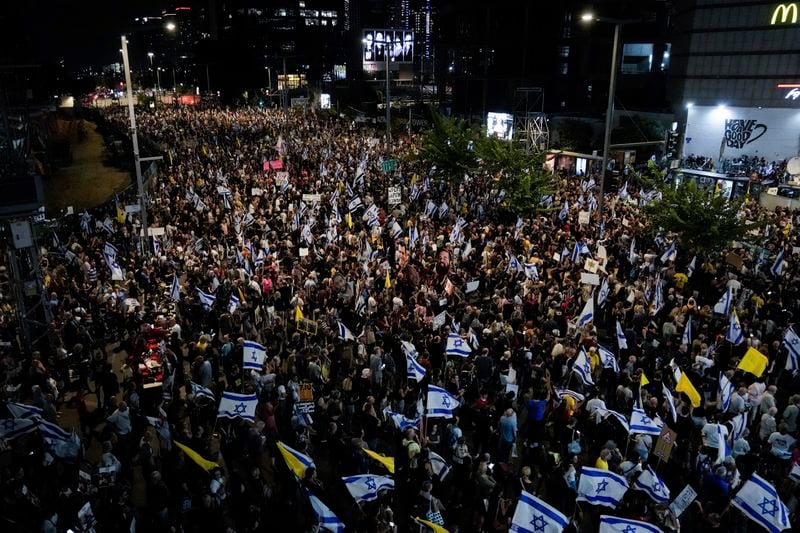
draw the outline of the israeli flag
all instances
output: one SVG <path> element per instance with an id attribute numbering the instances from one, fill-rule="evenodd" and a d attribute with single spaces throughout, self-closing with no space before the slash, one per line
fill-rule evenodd
<path id="1" fill-rule="evenodd" d="M 25 434 L 31 433 L 37 430 L 37 421 L 29 418 L 10 418 L 0 421 L 0 439 L 10 441 Z"/>
<path id="2" fill-rule="evenodd" d="M 599 533 L 662 533 L 661 529 L 648 523 L 634 520 L 605 515 L 601 515 L 599 529 Z"/>
<path id="3" fill-rule="evenodd" d="M 620 350 L 628 348 L 626 338 L 621 324 L 618 320 L 616 323 L 616 335 L 618 343 L 618 346 Z"/>
<path id="4" fill-rule="evenodd" d="M 196 383 L 192 381 L 189 381 L 189 384 L 191 392 L 195 397 L 204 397 L 211 400 L 215 400 L 215 396 L 211 390 Z"/>
<path id="5" fill-rule="evenodd" d="M 728 288 L 717 303 L 713 306 L 713 312 L 726 316 L 729 315 L 732 308 L 732 293 L 730 288 Z"/>
<path id="6" fill-rule="evenodd" d="M 44 420 L 37 420 L 38 427 L 43 438 L 59 441 L 69 441 L 72 437 L 72 433 L 65 430 L 58 425 Z"/>
<path id="7" fill-rule="evenodd" d="M 681 343 L 691 347 L 692 344 L 692 339 L 691 318 L 691 314 L 687 321 L 683 332 L 682 339 Z"/>
<path id="8" fill-rule="evenodd" d="M 559 219 L 563 221 L 563 220 L 567 218 L 569 211 L 569 206 L 568 201 L 565 200 L 561 210 L 558 215 Z"/>
<path id="9" fill-rule="evenodd" d="M 694 256 L 689 264 L 687 268 L 687 278 L 691 278 L 696 268 L 696 261 L 697 257 L 695 256 Z"/>
<path id="10" fill-rule="evenodd" d="M 618 374 L 620 370 L 616 356 L 609 350 L 603 347 L 598 345 L 597 349 L 600 360 L 603 368 L 610 368 L 614 370 L 614 372 Z"/>
<path id="11" fill-rule="evenodd" d="M 253 369 L 259 371 L 263 368 L 263 364 L 266 357 L 266 348 L 260 344 L 253 341 L 244 341 L 243 350 L 243 369 Z"/>
<path id="12" fill-rule="evenodd" d="M 402 349 L 405 355 L 407 366 L 407 378 L 412 379 L 420 383 L 426 374 L 426 369 L 416 361 L 417 351 L 413 344 L 406 341 L 402 341 Z"/>
<path id="13" fill-rule="evenodd" d="M 240 418 L 253 422 L 255 418 L 255 412 L 257 407 L 258 401 L 256 394 L 240 394 L 226 391 L 222 393 L 222 398 L 218 410 L 218 418 L 227 418 L 231 419 Z"/>
<path id="14" fill-rule="evenodd" d="M 450 471 L 450 467 L 444 460 L 442 457 L 431 450 L 429 450 L 429 454 L 428 456 L 434 476 L 435 475 L 438 477 L 439 481 L 443 481 Z"/>
<path id="15" fill-rule="evenodd" d="M 430 218 L 435 214 L 437 207 L 435 203 L 431 200 L 428 200 L 425 210 L 425 215 Z"/>
<path id="16" fill-rule="evenodd" d="M 217 297 L 211 294 L 208 294 L 201 290 L 202 289 L 197 288 L 196 290 L 201 303 L 203 307 L 207 312 L 211 307 L 214 303 Z"/>
<path id="17" fill-rule="evenodd" d="M 664 263 L 668 261 L 674 261 L 677 255 L 676 248 L 676 243 L 673 239 L 673 241 L 665 252 L 661 257 L 661 262 Z"/>
<path id="18" fill-rule="evenodd" d="M 597 300 L 597 303 L 602 309 L 604 306 L 610 291 L 610 289 L 607 277 L 604 277 L 599 288 Z"/>
<path id="19" fill-rule="evenodd" d="M 570 261 L 575 264 L 578 260 L 580 256 L 579 251 L 579 244 L 580 243 L 576 242 L 575 246 L 574 246 L 570 256 Z"/>
<path id="20" fill-rule="evenodd" d="M 91 228 L 90 223 L 91 219 L 91 215 L 85 210 L 81 216 L 80 226 L 84 232 L 88 234 L 91 233 Z"/>
<path id="21" fill-rule="evenodd" d="M 412 420 L 406 417 L 399 413 L 393 412 L 386 409 L 384 412 L 384 416 L 388 419 L 392 420 L 394 424 L 400 431 L 404 431 L 409 428 L 416 428 L 419 424 L 419 419 Z"/>
<path id="22" fill-rule="evenodd" d="M 744 336 L 742 330 L 735 308 L 731 313 L 730 318 L 729 325 L 726 331 L 726 340 L 731 343 L 735 345 L 741 344 L 744 340 Z"/>
<path id="23" fill-rule="evenodd" d="M 630 247 L 629 250 L 628 259 L 631 264 L 634 264 L 636 260 L 636 255 L 635 251 L 636 241 L 635 236 L 631 241 Z"/>
<path id="24" fill-rule="evenodd" d="M 629 487 L 628 483 L 624 477 L 606 470 L 588 467 L 583 467 L 581 473 L 578 488 L 578 492 L 577 501 L 585 501 L 590 504 L 595 505 L 601 505 L 616 508 L 621 502 Z"/>
<path id="25" fill-rule="evenodd" d="M 43 411 L 41 408 L 31 405 L 13 402 L 7 402 L 6 405 L 13 417 L 19 419 L 38 419 L 43 417 Z"/>
<path id="26" fill-rule="evenodd" d="M 651 311 L 651 315 L 654 316 L 663 308 L 663 301 L 664 303 L 663 295 L 663 291 L 661 279 L 657 278 L 655 282 L 655 293 L 653 307 Z"/>
<path id="27" fill-rule="evenodd" d="M 524 269 L 514 254 L 509 254 L 509 261 L 507 271 L 511 272 L 516 273 L 524 272 Z"/>
<path id="28" fill-rule="evenodd" d="M 800 339 L 791 326 L 785 332 L 783 337 L 782 344 L 787 349 L 788 353 L 785 369 L 796 373 L 800 367 Z"/>
<path id="29" fill-rule="evenodd" d="M 396 222 L 398 221 L 393 221 L 391 227 L 391 234 L 393 239 L 396 240 L 401 236 L 403 232 L 401 227 L 399 223 Z"/>
<path id="30" fill-rule="evenodd" d="M 326 505 L 309 491 L 307 491 L 309 501 L 317 517 L 320 528 L 327 530 L 333 533 L 343 533 L 346 526 L 338 518 Z"/>
<path id="31" fill-rule="evenodd" d="M 589 386 L 594 386 L 591 370 L 591 368 L 586 351 L 582 348 L 579 354 L 576 358 L 573 364 L 572 371 L 575 372 L 583 384 Z"/>
<path id="32" fill-rule="evenodd" d="M 409 245 L 412 249 L 416 247 L 416 242 L 418 241 L 419 237 L 418 231 L 416 226 L 413 226 L 409 228 Z"/>
<path id="33" fill-rule="evenodd" d="M 732 423 L 731 441 L 734 442 L 743 436 L 745 429 L 747 429 L 747 424 L 746 426 L 747 418 L 746 413 L 741 413 L 729 421 Z"/>
<path id="34" fill-rule="evenodd" d="M 662 390 L 665 402 L 670 412 L 673 422 L 677 422 L 677 414 L 673 397 L 666 385 L 662 383 Z"/>
<path id="35" fill-rule="evenodd" d="M 454 410 L 459 406 L 459 402 L 457 398 L 442 388 L 431 385 L 429 385 L 427 392 L 427 412 L 426 416 L 429 418 L 451 418 Z"/>
<path id="36" fill-rule="evenodd" d="M 788 509 L 780 499 L 775 488 L 763 478 L 757 474 L 753 474 L 743 485 L 731 502 L 739 510 L 746 516 L 766 529 L 771 533 L 776 533 L 791 528 Z"/>
<path id="37" fill-rule="evenodd" d="M 639 434 L 660 435 L 661 429 L 663 426 L 663 422 L 657 415 L 655 420 L 648 417 L 642 408 L 633 407 L 630 420 L 630 433 L 635 434 Z"/>
<path id="38" fill-rule="evenodd" d="M 231 314 L 235 312 L 238 308 L 240 305 L 240 299 L 236 296 L 232 294 L 230 297 L 228 310 Z"/>
<path id="39" fill-rule="evenodd" d="M 523 490 L 519 497 L 513 518 L 510 531 L 521 533 L 560 533 L 566 528 L 569 523 L 568 518 L 554 507 L 530 493 Z"/>
<path id="40" fill-rule="evenodd" d="M 410 190 L 410 199 L 415 202 L 416 202 L 419 196 L 420 192 L 419 188 L 416 184 L 412 184 Z"/>
<path id="41" fill-rule="evenodd" d="M 573 398 L 577 402 L 583 402 L 585 399 L 584 395 L 578 393 L 574 391 L 564 388 L 554 387 L 554 391 L 556 395 L 559 399 L 564 399 L 565 397 L 569 397 Z"/>
<path id="42" fill-rule="evenodd" d="M 734 391 L 734 387 L 732 383 L 727 378 L 724 373 L 720 372 L 719 377 L 718 389 L 722 405 L 722 412 L 729 410 L 731 398 Z"/>
<path id="43" fill-rule="evenodd" d="M 358 210 L 358 209 L 363 207 L 363 203 L 359 196 L 355 196 L 348 204 L 348 209 L 350 213 L 353 213 Z"/>
<path id="44" fill-rule="evenodd" d="M 337 321 L 338 327 L 339 338 L 345 341 L 355 341 L 355 338 L 351 331 L 340 321 Z"/>
<path id="45" fill-rule="evenodd" d="M 611 418 L 615 420 L 621 424 L 626 431 L 626 433 L 630 433 L 630 426 L 626 417 L 620 413 L 609 409 L 604 409 L 606 410 L 601 411 L 601 416 L 605 419 Z"/>
<path id="46" fill-rule="evenodd" d="M 161 242 L 159 238 L 155 235 L 153 235 L 152 238 L 153 243 L 154 255 L 158 256 L 160 254 L 161 246 Z"/>
<path id="47" fill-rule="evenodd" d="M 618 191 L 618 197 L 623 200 L 627 198 L 629 194 L 628 191 L 628 182 L 626 181 L 622 188 Z"/>
<path id="48" fill-rule="evenodd" d="M 731 457 L 731 449 L 726 439 L 728 431 L 722 424 L 716 423 L 716 431 L 718 443 L 717 456 L 716 464 L 720 464 L 724 462 L 726 458 Z"/>
<path id="49" fill-rule="evenodd" d="M 782 275 L 783 268 L 784 264 L 784 248 L 782 247 L 770 269 L 773 276 L 778 277 Z"/>
<path id="50" fill-rule="evenodd" d="M 526 277 L 531 280 L 535 280 L 539 279 L 539 275 L 537 267 L 534 263 L 524 263 L 524 269 Z"/>
<path id="51" fill-rule="evenodd" d="M 593 321 L 594 317 L 594 295 L 592 294 L 585 304 L 585 305 L 579 316 L 577 318 L 577 326 L 582 327 L 589 323 Z"/>
<path id="52" fill-rule="evenodd" d="M 670 501 L 670 491 L 662 481 L 658 477 L 649 465 L 646 465 L 644 470 L 641 473 L 633 485 L 633 489 L 643 491 L 653 500 L 657 503 L 666 504 Z"/>
<path id="53" fill-rule="evenodd" d="M 472 351 L 468 343 L 462 339 L 460 335 L 450 332 L 448 336 L 446 344 L 446 355 L 449 356 L 468 357 Z"/>
<path id="54" fill-rule="evenodd" d="M 470 327 L 468 333 L 468 341 L 470 345 L 473 349 L 480 347 L 479 339 L 478 338 L 476 333 L 472 327 Z"/>
<path id="55" fill-rule="evenodd" d="M 377 499 L 381 491 L 394 489 L 394 481 L 388 477 L 368 474 L 366 475 L 359 475 L 342 478 L 348 491 L 356 502 L 367 501 L 373 501 Z"/>

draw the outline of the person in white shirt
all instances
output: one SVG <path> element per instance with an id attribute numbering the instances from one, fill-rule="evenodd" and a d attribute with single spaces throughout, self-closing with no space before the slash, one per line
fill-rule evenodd
<path id="1" fill-rule="evenodd" d="M 771 407 L 768 412 L 762 415 L 760 423 L 759 434 L 760 440 L 764 441 L 768 439 L 777 428 L 777 423 L 774 416 L 777 414 L 777 407 Z"/>
<path id="2" fill-rule="evenodd" d="M 791 459 L 791 454 L 790 450 L 797 440 L 795 438 L 788 434 L 787 424 L 782 423 L 778 426 L 778 430 L 772 433 L 769 437 L 767 441 L 771 446 L 771 450 L 772 455 L 781 459 Z"/>

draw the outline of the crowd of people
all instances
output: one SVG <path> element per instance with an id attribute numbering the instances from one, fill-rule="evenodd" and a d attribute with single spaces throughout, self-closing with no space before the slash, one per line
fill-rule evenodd
<path id="1" fill-rule="evenodd" d="M 773 184 L 777 185 L 788 181 L 791 177 L 787 170 L 788 159 L 769 161 L 762 156 L 752 155 L 743 155 L 738 157 L 717 159 L 707 156 L 691 154 L 681 161 L 681 168 L 695 169 L 723 173 L 732 176 L 744 176 L 751 177 L 767 184 Z"/>
<path id="2" fill-rule="evenodd" d="M 647 229 L 639 209 L 654 196 L 631 185 L 605 196 L 602 220 L 597 212 L 598 191 L 591 177 L 554 175 L 554 189 L 534 216 L 520 218 L 508 208 L 496 176 L 477 173 L 454 185 L 430 176 L 424 162 L 415 159 L 418 136 L 396 136 L 388 146 L 374 130 L 338 116 L 304 111 L 176 107 L 137 111 L 139 134 L 162 147 L 165 157 L 147 195 L 150 236 L 143 237 L 139 215 L 123 210 L 130 196 L 60 220 L 52 238 L 42 242 L 44 283 L 53 322 L 32 356 L 3 353 L 3 392 L 0 520 L 5 531 L 315 531 L 393 532 L 426 530 L 416 517 L 454 532 L 522 531 L 511 523 L 523 495 L 534 495 L 564 515 L 568 531 L 596 530 L 601 514 L 649 522 L 664 531 L 756 528 L 730 501 L 754 473 L 771 483 L 795 520 L 800 450 L 796 444 L 800 395 L 790 327 L 797 312 L 798 214 L 784 210 L 766 211 L 750 201 L 741 214 L 757 223 L 748 238 L 712 251 L 684 249 L 677 235 Z M 615 505 L 598 506 L 580 497 L 589 469 L 619 474 L 632 486 Z M 658 476 L 667 500 L 636 488 L 646 475 Z M 381 485 L 368 495 L 351 487 L 354 475 Z M 677 507 L 667 505 L 689 485 L 697 494 Z M 108 110 L 104 118 L 125 128 L 125 110 Z M 767 369 L 752 369 L 750 349 L 768 358 Z M 672 429 L 672 448 L 659 446 L 662 428 Z M 660 426 L 641 430 L 632 421 L 637 415 Z M 73 434 L 63 421 L 73 409 L 78 415 Z M 432 410 L 431 390 L 444 402 Z M 545 531 L 533 521 L 527 530 Z"/>

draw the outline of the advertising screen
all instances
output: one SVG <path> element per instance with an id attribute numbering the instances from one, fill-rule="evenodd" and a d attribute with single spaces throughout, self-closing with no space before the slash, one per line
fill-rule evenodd
<path id="1" fill-rule="evenodd" d="M 513 116 L 507 113 L 489 112 L 486 120 L 487 136 L 492 137 L 496 137 L 505 140 L 512 140 L 513 132 Z"/>
<path id="2" fill-rule="evenodd" d="M 401 63 L 413 63 L 414 32 L 405 30 L 367 29 L 363 31 L 362 48 L 362 59 L 364 64 L 385 62 L 387 58 L 392 62 Z"/>
<path id="3" fill-rule="evenodd" d="M 323 109 L 330 109 L 331 105 L 331 99 L 330 94 L 325 93 L 321 93 L 320 96 L 320 108 Z"/>

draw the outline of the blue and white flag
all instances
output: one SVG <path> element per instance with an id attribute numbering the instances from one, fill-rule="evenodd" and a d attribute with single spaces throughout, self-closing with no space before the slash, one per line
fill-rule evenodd
<path id="1" fill-rule="evenodd" d="M 470 345 L 473 349 L 476 349 L 480 347 L 480 345 L 478 337 L 476 333 L 472 327 L 469 327 L 468 336 L 468 341 Z"/>
<path id="2" fill-rule="evenodd" d="M 578 316 L 576 321 L 578 327 L 582 327 L 588 324 L 594 320 L 594 294 L 591 294 L 580 314 Z"/>
<path id="3" fill-rule="evenodd" d="M 354 341 L 355 339 L 353 334 L 341 321 L 337 321 L 339 338 L 345 341 Z"/>
<path id="4" fill-rule="evenodd" d="M 697 257 L 695 256 L 694 256 L 689 264 L 688 263 L 687 270 L 687 278 L 691 278 L 696 268 L 696 261 Z"/>
<path id="5" fill-rule="evenodd" d="M 554 507 L 533 495 L 523 490 L 518 499 L 510 531 L 518 533 L 561 533 L 569 523 L 569 519 Z"/>
<path id="6" fill-rule="evenodd" d="M 599 533 L 662 533 L 661 529 L 648 523 L 634 520 L 605 515 L 601 515 L 599 529 Z"/>
<path id="7" fill-rule="evenodd" d="M 730 315 L 729 325 L 726 331 L 726 335 L 725 337 L 727 341 L 735 345 L 739 345 L 744 341 L 744 337 L 740 323 L 735 308 Z"/>
<path id="8" fill-rule="evenodd" d="M 449 356 L 468 357 L 471 353 L 472 350 L 468 343 L 457 334 L 451 333 L 448 334 L 446 345 L 446 355 Z"/>
<path id="9" fill-rule="evenodd" d="M 31 433 L 37 430 L 37 421 L 29 418 L 8 418 L 6 419 L 0 420 L 0 439 L 9 441 L 25 434 Z"/>
<path id="10" fill-rule="evenodd" d="M 524 267 L 520 263 L 517 258 L 514 254 L 508 254 L 509 260 L 507 270 L 508 272 L 519 273 L 524 272 Z"/>
<path id="11" fill-rule="evenodd" d="M 170 298 L 174 301 L 180 301 L 180 286 L 178 277 L 177 273 L 173 275 L 173 279 L 170 292 Z"/>
<path id="12" fill-rule="evenodd" d="M 214 303 L 216 299 L 216 296 L 211 294 L 206 293 L 198 288 L 196 290 L 200 301 L 203 307 L 207 312 L 211 307 Z"/>
<path id="13" fill-rule="evenodd" d="M 523 218 L 519 217 L 515 225 L 515 240 L 519 240 L 520 235 L 521 231 L 524 226 Z"/>
<path id="14" fill-rule="evenodd" d="M 692 335 L 691 318 L 691 314 L 686 323 L 683 333 L 681 343 L 691 347 L 692 343 Z"/>
<path id="15" fill-rule="evenodd" d="M 655 292 L 652 309 L 651 310 L 651 315 L 654 316 L 663 308 L 664 303 L 663 292 L 663 288 L 661 279 L 657 277 L 655 281 Z"/>
<path id="16" fill-rule="evenodd" d="M 432 200 L 428 200 L 425 210 L 425 215 L 429 218 L 433 217 L 435 213 L 437 208 L 436 204 Z"/>
<path id="17" fill-rule="evenodd" d="M 668 248 L 661 257 L 661 262 L 664 263 L 668 261 L 675 261 L 676 255 L 677 255 L 676 248 L 676 243 L 673 239 L 673 241 Z"/>
<path id="18" fill-rule="evenodd" d="M 620 350 L 628 348 L 626 338 L 621 324 L 618 320 L 616 323 L 616 335 L 618 343 L 618 346 Z"/>
<path id="19" fill-rule="evenodd" d="M 677 413 L 676 409 L 673 395 L 664 383 L 662 383 L 662 391 L 664 398 L 664 400 L 669 410 L 673 422 L 677 422 Z"/>
<path id="20" fill-rule="evenodd" d="M 622 425 L 622 426 L 626 431 L 626 433 L 630 433 L 630 426 L 628 421 L 626 417 L 622 414 L 618 412 L 608 409 L 600 411 L 601 416 L 605 419 L 611 418 L 615 420 Z"/>
<path id="21" fill-rule="evenodd" d="M 348 204 L 348 209 L 350 213 L 354 213 L 356 211 L 360 208 L 363 208 L 363 203 L 359 196 L 355 196 Z"/>
<path id="22" fill-rule="evenodd" d="M 734 386 L 727 378 L 724 373 L 720 372 L 719 377 L 718 389 L 720 396 L 722 412 L 729 410 L 731 399 L 734 391 Z"/>
<path id="23" fill-rule="evenodd" d="M 438 215 L 440 219 L 443 219 L 449 212 L 449 207 L 446 202 L 444 202 L 439 206 L 438 211 Z"/>
<path id="24" fill-rule="evenodd" d="M 785 332 L 783 338 L 782 343 L 788 352 L 785 369 L 795 373 L 800 369 L 800 339 L 791 326 Z"/>
<path id="25" fill-rule="evenodd" d="M 776 258 L 773 264 L 770 269 L 773 276 L 778 277 L 782 275 L 784 263 L 784 248 L 782 247 Z"/>
<path id="26" fill-rule="evenodd" d="M 160 252 L 161 248 L 161 242 L 157 235 L 153 235 L 152 238 L 154 253 L 154 255 L 158 256 Z"/>
<path id="27" fill-rule="evenodd" d="M 622 188 L 618 191 L 618 196 L 619 198 L 624 200 L 625 198 L 626 200 L 629 195 L 628 190 L 628 182 L 626 181 Z"/>
<path id="28" fill-rule="evenodd" d="M 731 503 L 749 518 L 763 527 L 771 533 L 777 533 L 791 527 L 788 508 L 781 501 L 775 488 L 763 478 L 757 474 L 753 474 L 732 499 Z"/>
<path id="29" fill-rule="evenodd" d="M 253 422 L 255 418 L 255 412 L 257 407 L 258 401 L 256 394 L 240 394 L 226 391 L 222 393 L 222 398 L 218 410 L 218 418 L 227 418 L 231 419 L 240 418 Z"/>
<path id="30" fill-rule="evenodd" d="M 43 410 L 40 408 L 33 405 L 11 402 L 7 402 L 6 406 L 14 418 L 24 418 L 35 419 L 43 417 Z"/>
<path id="31" fill-rule="evenodd" d="M 744 433 L 747 428 L 747 413 L 741 413 L 729 421 L 732 423 L 731 441 L 734 442 L 742 437 Z"/>
<path id="32" fill-rule="evenodd" d="M 577 501 L 585 501 L 593 505 L 601 505 L 616 508 L 620 503 L 629 487 L 628 483 L 624 477 L 606 470 L 588 467 L 583 467 L 581 471 L 578 487 L 578 491 Z"/>
<path id="33" fill-rule="evenodd" d="M 660 435 L 663 423 L 657 415 L 655 419 L 649 418 L 641 408 L 634 407 L 631 414 L 630 423 L 630 433 L 635 434 L 639 434 Z"/>
<path id="34" fill-rule="evenodd" d="M 434 475 L 436 475 L 439 481 L 443 481 L 450 471 L 450 467 L 442 457 L 431 450 L 429 450 L 428 454 L 428 458 L 430 462 L 432 471 Z"/>
<path id="35" fill-rule="evenodd" d="M 50 439 L 56 441 L 68 441 L 72 439 L 72 432 L 65 430 L 57 424 L 42 420 L 38 420 L 37 423 L 41 434 L 43 438 Z"/>
<path id="36" fill-rule="evenodd" d="M 526 277 L 531 280 L 535 280 L 539 279 L 539 275 L 538 270 L 535 263 L 524 263 L 524 269 Z"/>
<path id="37" fill-rule="evenodd" d="M 342 478 L 348 491 L 356 502 L 367 501 L 372 501 L 377 499 L 381 491 L 394 489 L 394 481 L 389 477 L 367 474 L 347 477 Z"/>
<path id="38" fill-rule="evenodd" d="M 409 244 L 410 248 L 414 249 L 419 238 L 419 235 L 418 230 L 416 226 L 413 226 L 409 228 Z"/>
<path id="39" fill-rule="evenodd" d="M 402 341 L 402 349 L 405 355 L 407 366 L 407 378 L 412 379 L 420 383 L 426 374 L 426 369 L 416 361 L 417 351 L 413 344 L 406 341 Z"/>
<path id="40" fill-rule="evenodd" d="M 111 272 L 111 280 L 120 281 L 124 280 L 124 274 L 117 261 L 117 248 L 112 244 L 106 241 L 103 251 L 103 256 Z"/>
<path id="41" fill-rule="evenodd" d="M 230 297 L 229 303 L 228 310 L 230 314 L 234 313 L 238 308 L 240 305 L 240 300 L 237 296 L 232 294 Z"/>
<path id="42" fill-rule="evenodd" d="M 309 501 L 317 517 L 320 528 L 327 530 L 333 533 L 343 533 L 346 526 L 338 518 L 326 505 L 309 491 L 307 491 Z"/>
<path id="43" fill-rule="evenodd" d="M 189 384 L 191 392 L 195 397 L 204 397 L 210 400 L 215 400 L 215 397 L 212 391 L 209 389 L 192 381 L 189 381 Z"/>
<path id="44" fill-rule="evenodd" d="M 662 481 L 658 477 L 649 465 L 646 465 L 644 469 L 633 484 L 634 489 L 643 491 L 653 500 L 657 503 L 666 504 L 670 501 L 670 491 Z"/>
<path id="45" fill-rule="evenodd" d="M 569 206 L 568 201 L 565 200 L 561 210 L 558 215 L 559 219 L 563 221 L 568 216 L 569 210 Z"/>
<path id="46" fill-rule="evenodd" d="M 731 289 L 727 288 L 725 292 L 717 303 L 713 306 L 713 312 L 726 316 L 729 315 L 732 308 L 732 304 L 733 302 Z"/>
<path id="47" fill-rule="evenodd" d="M 604 306 L 610 291 L 610 289 L 607 277 L 604 277 L 601 282 L 598 292 L 597 303 L 602 309 Z"/>
<path id="48" fill-rule="evenodd" d="M 554 387 L 554 391 L 556 395 L 560 400 L 566 397 L 571 397 L 577 402 L 582 402 L 585 400 L 585 396 L 569 389 Z"/>
<path id="49" fill-rule="evenodd" d="M 459 400 L 444 389 L 429 384 L 427 392 L 427 411 L 426 416 L 429 418 L 451 418 L 455 409 L 459 406 Z"/>
<path id="50" fill-rule="evenodd" d="M 409 428 L 414 428 L 418 427 L 420 420 L 419 418 L 412 420 L 399 413 L 393 412 L 388 410 L 388 408 L 383 411 L 385 418 L 392 420 L 392 421 L 399 431 L 404 431 Z"/>
<path id="51" fill-rule="evenodd" d="M 398 222 L 397 221 L 393 221 L 390 229 L 393 240 L 396 240 L 400 238 L 403 232 L 402 228 Z"/>
<path id="52" fill-rule="evenodd" d="M 609 350 L 599 345 L 598 345 L 597 349 L 600 360 L 603 368 L 609 368 L 613 369 L 615 373 L 619 374 L 620 370 L 616 356 Z"/>
<path id="53" fill-rule="evenodd" d="M 716 431 L 718 443 L 717 460 L 716 458 L 715 464 L 720 464 L 724 462 L 726 458 L 731 457 L 731 448 L 726 438 L 728 432 L 726 427 L 718 423 L 716 425 Z"/>
<path id="54" fill-rule="evenodd" d="M 416 202 L 418 198 L 420 193 L 420 189 L 419 188 L 416 184 L 412 184 L 410 188 L 410 191 L 409 196 L 412 201 Z"/>
<path id="55" fill-rule="evenodd" d="M 88 234 L 91 233 L 91 228 L 90 223 L 91 219 L 91 215 L 85 210 L 81 216 L 80 226 L 84 232 Z"/>
<path id="56" fill-rule="evenodd" d="M 582 347 L 573 364 L 572 371 L 575 372 L 583 384 L 589 386 L 593 386 L 594 384 L 591 370 L 591 366 L 586 352 Z"/>
<path id="57" fill-rule="evenodd" d="M 633 238 L 632 238 L 629 250 L 628 259 L 631 264 L 634 264 L 636 260 L 637 255 L 636 257 L 635 249 L 636 241 L 635 237 Z"/>
<path id="58" fill-rule="evenodd" d="M 251 369 L 259 371 L 263 368 L 263 365 L 266 358 L 266 348 L 260 344 L 253 341 L 246 340 L 243 345 L 243 369 Z"/>

